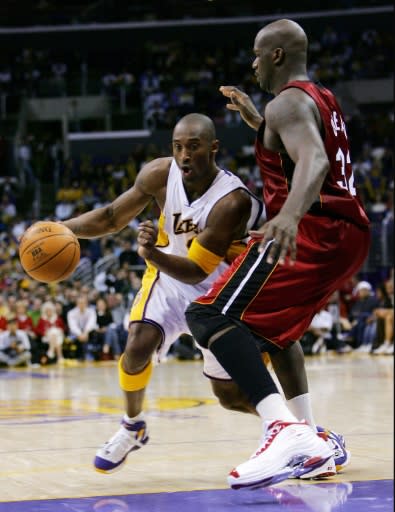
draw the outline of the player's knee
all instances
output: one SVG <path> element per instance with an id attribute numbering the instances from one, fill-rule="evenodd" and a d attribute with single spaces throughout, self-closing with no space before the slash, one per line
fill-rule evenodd
<path id="1" fill-rule="evenodd" d="M 144 368 L 152 358 L 153 354 L 160 344 L 161 339 L 157 337 L 151 337 L 142 333 L 137 334 L 134 330 L 130 330 L 124 352 L 123 365 L 126 372 L 130 373 L 134 373 Z"/>
<path id="2" fill-rule="evenodd" d="M 208 306 L 196 303 L 192 303 L 188 307 L 185 313 L 187 323 L 196 342 L 203 348 L 208 348 L 210 338 L 214 333 L 218 331 L 218 327 L 223 321 L 223 316 Z"/>
<path id="3" fill-rule="evenodd" d="M 221 406 L 229 410 L 247 413 L 251 413 L 256 414 L 256 410 L 250 402 L 247 397 L 234 382 L 216 381 L 212 383 L 213 392 L 218 399 Z"/>

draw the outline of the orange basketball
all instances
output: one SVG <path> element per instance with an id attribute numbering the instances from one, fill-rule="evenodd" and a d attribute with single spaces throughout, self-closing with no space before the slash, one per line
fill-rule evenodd
<path id="1" fill-rule="evenodd" d="M 74 271 L 80 259 L 80 246 L 77 238 L 72 231 L 60 223 L 48 221 L 41 221 L 35 223 L 27 229 L 20 240 L 19 251 L 20 260 L 23 268 L 28 275 L 38 281 L 48 283 L 62 281 L 68 278 Z"/>

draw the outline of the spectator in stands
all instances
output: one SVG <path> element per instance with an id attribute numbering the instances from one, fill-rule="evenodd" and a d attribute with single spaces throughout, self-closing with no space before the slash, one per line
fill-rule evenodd
<path id="1" fill-rule="evenodd" d="M 326 352 L 327 348 L 326 343 L 326 339 L 330 337 L 332 329 L 334 324 L 332 315 L 323 307 L 313 318 L 309 327 L 301 338 L 301 343 L 303 350 L 306 355 L 314 355 Z"/>
<path id="2" fill-rule="evenodd" d="M 21 300 L 17 300 L 15 307 L 15 316 L 17 323 L 17 328 L 27 334 L 29 340 L 31 356 L 31 362 L 36 365 L 39 361 L 39 341 L 37 337 L 31 316 L 28 313 L 28 302 Z"/>
<path id="3" fill-rule="evenodd" d="M 333 326 L 331 330 L 330 335 L 326 337 L 326 345 L 328 350 L 334 350 L 338 353 L 347 353 L 353 350 L 347 342 L 349 339 L 349 333 L 351 329 L 351 324 L 348 318 L 348 315 L 342 312 L 342 304 L 340 298 L 340 292 L 337 291 L 332 294 L 325 309 L 332 315 L 333 322 Z"/>
<path id="4" fill-rule="evenodd" d="M 36 327 L 41 316 L 41 307 L 43 302 L 41 298 L 39 297 L 34 297 L 32 303 L 27 312 L 28 316 L 30 317 L 32 321 L 33 329 Z"/>
<path id="5" fill-rule="evenodd" d="M 374 314 L 377 320 L 377 334 L 382 333 L 382 339 L 378 341 L 378 346 L 371 352 L 376 355 L 383 354 L 393 355 L 394 351 L 394 286 L 393 279 L 389 278 L 378 288 L 379 302 L 378 308 L 374 310 Z"/>
<path id="6" fill-rule="evenodd" d="M 18 329 L 24 330 L 29 337 L 29 339 L 33 338 L 33 340 L 36 336 L 34 331 L 34 327 L 32 319 L 28 314 L 28 307 L 26 302 L 22 300 L 18 300 L 16 303 L 15 312 L 15 316 L 17 321 L 17 325 Z"/>
<path id="7" fill-rule="evenodd" d="M 21 172 L 20 176 L 23 184 L 34 184 L 36 179 L 34 173 L 32 166 L 32 150 L 30 142 L 28 138 L 23 138 L 20 143 L 17 149 L 18 161 L 20 168 Z"/>
<path id="8" fill-rule="evenodd" d="M 8 315 L 7 319 L 11 317 L 16 317 L 16 310 L 17 296 L 13 294 L 8 294 L 7 299 L 8 311 Z"/>
<path id="9" fill-rule="evenodd" d="M 122 352 L 120 347 L 117 326 L 114 322 L 111 312 L 108 307 L 106 300 L 100 297 L 96 302 L 97 323 L 98 327 L 96 330 L 99 342 L 102 347 L 102 352 L 105 359 L 112 355 L 116 359 L 118 360 Z"/>
<path id="10" fill-rule="evenodd" d="M 58 314 L 56 310 L 56 306 L 52 301 L 43 302 L 41 309 L 41 315 L 36 328 L 36 332 L 41 338 L 41 342 L 48 346 L 47 350 L 41 361 L 42 364 L 56 362 L 60 364 L 64 362 L 62 348 L 64 340 L 66 327 L 62 318 Z"/>
<path id="11" fill-rule="evenodd" d="M 8 320 L 7 330 L 1 333 L 0 334 L 0 363 L 9 367 L 21 366 L 29 364 L 31 359 L 30 346 L 29 340 L 27 335 L 24 331 L 17 329 L 17 322 L 15 317 L 10 317 Z"/>
<path id="12" fill-rule="evenodd" d="M 127 298 L 130 287 L 130 282 L 128 276 L 128 268 L 122 267 L 124 268 L 118 268 L 116 271 L 115 276 L 115 280 L 113 284 L 113 288 L 115 293 L 120 293 L 125 298 Z"/>
<path id="13" fill-rule="evenodd" d="M 67 324 L 70 337 L 76 341 L 78 345 L 78 353 L 79 359 L 83 361 L 87 360 L 91 361 L 95 359 L 95 347 L 91 346 L 91 333 L 97 329 L 97 317 L 95 309 L 88 305 L 88 298 L 84 295 L 80 295 L 77 300 L 76 306 L 67 313 Z"/>
<path id="14" fill-rule="evenodd" d="M 0 203 L 0 208 L 1 216 L 4 222 L 8 223 L 14 219 L 16 218 L 17 214 L 16 206 L 14 202 L 13 202 L 8 194 L 3 194 Z"/>
<path id="15" fill-rule="evenodd" d="M 119 256 L 119 267 L 129 268 L 127 267 L 138 265 L 143 263 L 141 259 L 138 255 L 136 250 L 133 247 L 132 240 L 127 238 L 122 240 L 122 250 Z"/>
<path id="16" fill-rule="evenodd" d="M 73 284 L 67 283 L 64 290 L 63 306 L 62 317 L 66 324 L 67 324 L 67 315 L 70 310 L 76 307 L 77 301 L 79 294 L 78 295 L 78 290 L 74 288 Z"/>
<path id="17" fill-rule="evenodd" d="M 355 288 L 356 300 L 351 308 L 350 317 L 352 327 L 350 333 L 353 340 L 354 348 L 361 352 L 370 352 L 376 335 L 376 325 L 374 311 L 378 305 L 378 301 L 375 295 L 374 296 L 372 285 L 366 281 L 360 281 Z"/>
<path id="18" fill-rule="evenodd" d="M 10 312 L 9 307 L 7 301 L 7 297 L 5 293 L 0 293 L 0 318 L 4 318 L 6 321 L 9 316 L 10 316 Z"/>

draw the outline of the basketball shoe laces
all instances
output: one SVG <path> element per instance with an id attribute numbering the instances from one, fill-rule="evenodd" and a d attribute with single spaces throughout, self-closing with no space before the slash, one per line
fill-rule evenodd
<path id="1" fill-rule="evenodd" d="M 295 424 L 294 422 L 289 422 L 277 420 L 275 421 L 264 421 L 264 430 L 263 435 L 261 440 L 261 444 L 257 451 L 252 454 L 250 458 L 254 458 L 258 456 L 266 450 L 271 444 L 275 438 L 283 429 L 283 425 L 286 424 L 286 425 Z"/>
<path id="2" fill-rule="evenodd" d="M 114 452 L 124 455 L 129 452 L 133 448 L 140 448 L 144 445 L 140 442 L 144 435 L 144 428 L 137 430 L 128 430 L 123 425 L 116 433 L 105 445 L 104 449 L 107 454 L 114 454 Z"/>

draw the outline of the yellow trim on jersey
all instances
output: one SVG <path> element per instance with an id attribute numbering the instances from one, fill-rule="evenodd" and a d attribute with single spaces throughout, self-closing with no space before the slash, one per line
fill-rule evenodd
<path id="1" fill-rule="evenodd" d="M 119 384 L 123 391 L 137 391 L 145 388 L 149 382 L 152 372 L 152 368 L 153 366 L 151 360 L 143 371 L 137 374 L 132 375 L 125 372 L 122 367 L 122 363 L 123 355 L 122 355 L 118 362 Z"/>
<path id="2" fill-rule="evenodd" d="M 134 299 L 130 313 L 129 321 L 140 321 L 143 319 L 145 306 L 157 277 L 159 271 L 153 265 L 146 261 L 147 266 L 146 270 L 143 275 L 141 287 Z"/>
<path id="3" fill-rule="evenodd" d="M 169 245 L 169 240 L 168 235 L 165 230 L 164 228 L 165 222 L 165 217 L 163 213 L 162 211 L 158 220 L 158 234 L 155 246 L 160 247 L 165 247 Z"/>
<path id="4" fill-rule="evenodd" d="M 202 246 L 196 238 L 194 238 L 189 248 L 188 253 L 188 258 L 193 261 L 208 275 L 212 273 L 218 265 L 224 258 L 215 254 Z"/>

